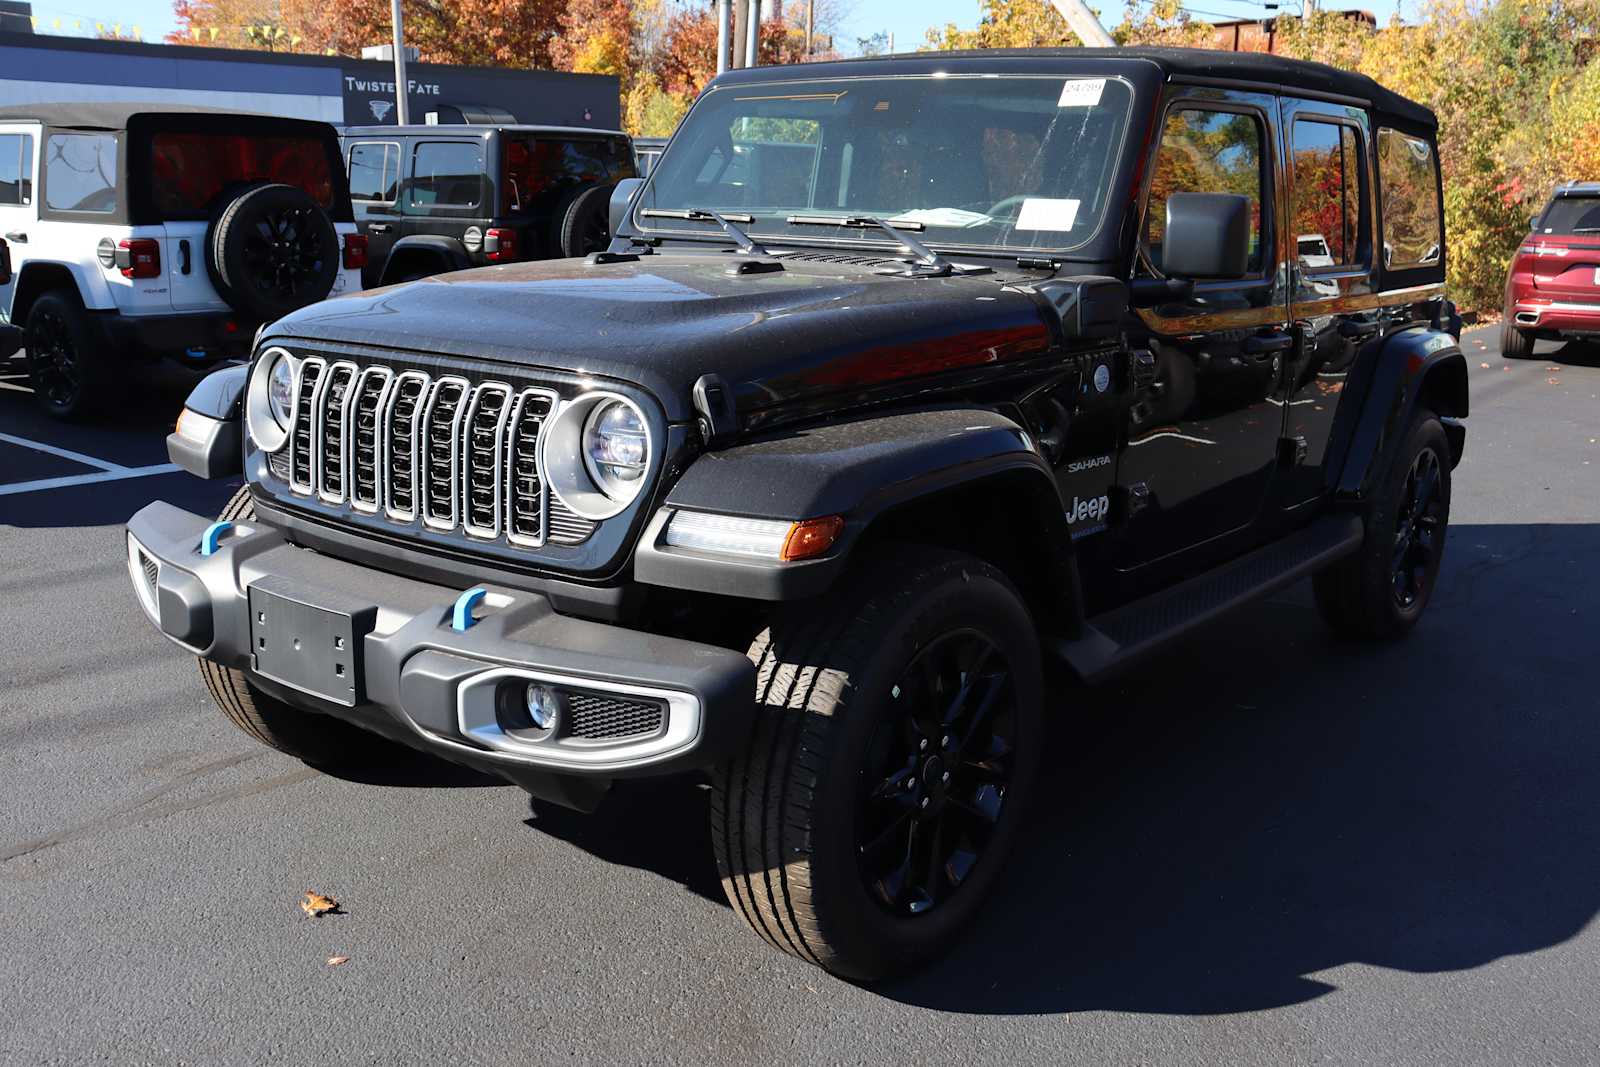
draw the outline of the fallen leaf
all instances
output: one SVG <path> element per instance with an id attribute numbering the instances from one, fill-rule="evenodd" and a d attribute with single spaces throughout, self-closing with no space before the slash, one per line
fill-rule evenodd
<path id="1" fill-rule="evenodd" d="M 323 895 L 311 890 L 306 890 L 305 898 L 300 905 L 303 911 L 312 918 L 328 913 L 338 912 L 340 907 L 338 901 L 330 896 Z"/>
<path id="2" fill-rule="evenodd" d="M 1558 372 L 1564 369 L 1560 366 L 1547 366 L 1547 371 L 1552 372 Z"/>
<path id="3" fill-rule="evenodd" d="M 1560 384 L 1560 378 L 1551 377 L 1546 379 L 1549 384 Z"/>
<path id="4" fill-rule="evenodd" d="M 328 958 L 327 963 L 328 966 L 339 966 L 349 961 L 350 957 L 342 955 L 337 955 Z"/>
<path id="5" fill-rule="evenodd" d="M 1484 362 L 1479 365 L 1484 369 L 1490 368 L 1491 364 L 1487 362 Z"/>

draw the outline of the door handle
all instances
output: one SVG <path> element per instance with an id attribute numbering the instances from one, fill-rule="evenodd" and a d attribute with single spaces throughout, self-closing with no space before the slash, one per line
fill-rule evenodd
<path id="1" fill-rule="evenodd" d="M 392 225 L 385 223 L 374 223 L 368 225 L 368 231 L 374 233 L 389 233 L 392 229 Z"/>
<path id="2" fill-rule="evenodd" d="M 1382 328 L 1382 324 L 1378 322 L 1363 322 L 1346 319 L 1340 322 L 1337 331 L 1340 337 L 1350 340 L 1361 340 L 1372 336 L 1380 332 Z"/>
<path id="3" fill-rule="evenodd" d="M 189 240 L 179 240 L 180 266 L 180 273 L 186 276 L 190 274 L 192 269 L 191 260 L 191 252 Z"/>
<path id="4" fill-rule="evenodd" d="M 1270 336 L 1256 335 L 1246 339 L 1242 345 L 1242 350 L 1247 354 L 1256 355 L 1280 352 L 1290 349 L 1294 342 L 1293 334 L 1283 333 Z"/>
<path id="5" fill-rule="evenodd" d="M 9 242 L 23 244 L 28 242 L 28 235 L 23 232 L 13 231 L 5 234 L 5 237 Z"/>

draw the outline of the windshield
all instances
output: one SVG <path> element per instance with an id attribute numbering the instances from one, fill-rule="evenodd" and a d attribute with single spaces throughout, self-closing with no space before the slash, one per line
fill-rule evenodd
<path id="1" fill-rule="evenodd" d="M 735 86 L 713 90 L 699 101 L 656 168 L 640 201 L 637 222 L 645 231 L 718 235 L 716 229 L 687 220 L 660 217 L 656 212 L 717 211 L 759 237 L 890 244 L 882 230 L 858 224 L 861 218 L 887 219 L 932 246 L 979 251 L 1075 248 L 1091 238 L 1103 217 L 1131 108 L 1132 89 L 1121 79 L 1014 76 L 900 76 Z M 825 225 L 830 217 L 858 220 L 854 227 Z"/>

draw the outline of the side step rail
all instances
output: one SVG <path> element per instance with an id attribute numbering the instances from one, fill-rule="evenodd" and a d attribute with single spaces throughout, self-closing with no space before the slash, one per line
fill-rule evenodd
<path id="1" fill-rule="evenodd" d="M 1326 516 L 1284 539 L 1257 550 L 1219 568 L 1087 620 L 1080 638 L 1057 640 L 1053 651 L 1085 682 L 1099 682 L 1221 614 L 1283 588 L 1359 550 L 1364 536 L 1361 519 L 1353 515 Z"/>

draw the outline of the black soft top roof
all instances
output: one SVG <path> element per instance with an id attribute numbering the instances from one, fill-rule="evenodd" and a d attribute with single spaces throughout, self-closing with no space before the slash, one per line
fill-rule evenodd
<path id="1" fill-rule="evenodd" d="M 125 130 L 131 119 L 159 118 L 165 116 L 222 116 L 321 126 L 329 124 L 314 120 L 287 118 L 273 115 L 207 107 L 165 103 L 116 102 L 46 102 L 0 107 L 0 121 L 36 120 L 56 127 L 105 130 Z"/>
<path id="2" fill-rule="evenodd" d="M 866 76 L 904 72 L 907 65 L 946 66 L 952 63 L 977 66 L 996 60 L 1087 59 L 1150 63 L 1161 69 L 1169 80 L 1190 81 L 1220 80 L 1362 100 L 1378 112 L 1419 128 L 1437 129 L 1437 121 L 1433 111 L 1390 90 L 1365 75 L 1314 62 L 1291 59 L 1275 54 L 1180 48 L 1130 47 L 1126 48 L 1072 48 L 1004 49 L 906 53 L 889 56 L 811 64 L 801 68 L 756 67 L 729 71 L 717 79 L 719 83 L 736 83 L 802 75 Z"/>

